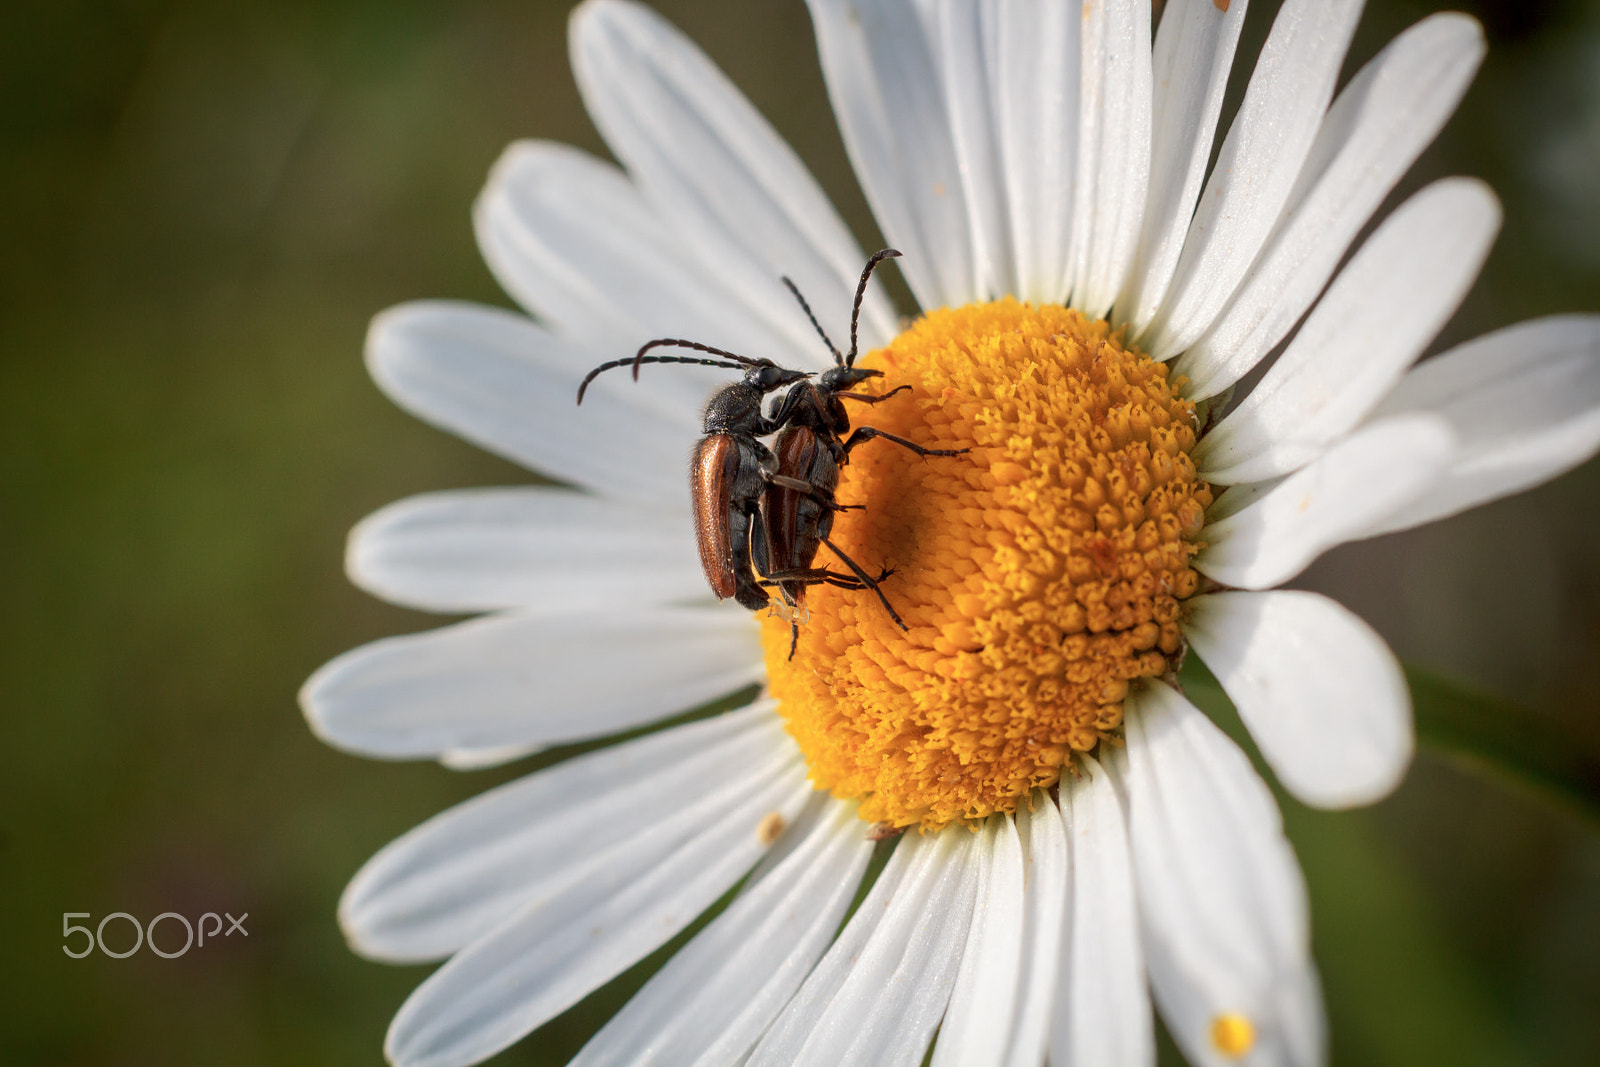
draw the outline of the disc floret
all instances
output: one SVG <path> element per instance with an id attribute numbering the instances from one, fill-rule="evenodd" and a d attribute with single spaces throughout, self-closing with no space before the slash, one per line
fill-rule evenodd
<path id="1" fill-rule="evenodd" d="M 772 690 L 818 786 L 861 801 L 861 816 L 871 822 L 928 829 L 1014 810 L 1038 788 L 1053 786 L 1075 755 L 1118 740 L 1129 683 L 1170 671 L 1183 647 L 1179 606 L 1200 584 L 1191 563 L 1212 494 L 1189 459 L 1196 440 L 1195 406 L 1176 392 L 1165 366 L 1124 345 L 1108 325 L 1055 305 L 1036 307 L 1009 300 L 932 312 L 863 363 L 881 369 L 890 386 L 912 385 L 910 394 L 873 407 L 872 425 L 938 448 L 972 450 L 960 460 L 931 463 L 897 449 L 859 449 L 841 475 L 838 500 L 867 506 L 840 519 L 833 537 L 856 560 L 895 569 L 886 587 L 909 628 L 902 633 L 875 602 L 848 590 L 818 589 L 794 659 L 789 661 L 789 627 L 777 619 L 764 623 Z"/>

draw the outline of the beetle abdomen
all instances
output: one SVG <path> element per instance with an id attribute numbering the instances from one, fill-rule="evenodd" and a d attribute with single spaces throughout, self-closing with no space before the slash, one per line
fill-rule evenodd
<path id="1" fill-rule="evenodd" d="M 730 496 L 738 471 L 740 458 L 737 441 L 729 434 L 712 434 L 697 442 L 691 462 L 691 491 L 697 543 L 704 572 L 711 589 L 720 600 L 735 595 L 737 585 L 733 559 L 733 548 L 729 517 Z"/>

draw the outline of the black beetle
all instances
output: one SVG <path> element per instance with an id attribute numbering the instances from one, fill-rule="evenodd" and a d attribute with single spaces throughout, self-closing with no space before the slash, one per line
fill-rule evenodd
<path id="1" fill-rule="evenodd" d="M 878 435 L 925 455 L 953 455 L 959 452 L 928 449 L 870 427 L 858 428 L 847 441 L 841 438 L 851 425 L 839 397 L 875 404 L 909 386 L 878 396 L 851 393 L 849 388 L 882 372 L 855 368 L 859 312 L 868 281 L 878 262 L 901 254 L 889 248 L 869 258 L 856 290 L 851 321 L 851 349 L 848 359 L 834 347 L 792 281 L 783 279 L 836 359 L 836 366 L 822 373 L 820 387 L 806 380 L 814 375 L 687 340 L 668 337 L 647 342 L 632 358 L 611 361 L 594 368 L 578 386 L 579 405 L 591 380 L 608 369 L 631 365 L 635 379 L 643 363 L 683 363 L 746 370 L 742 380 L 715 391 L 705 408 L 702 437 L 691 458 L 691 490 L 698 548 L 707 582 L 720 600 L 732 596 L 745 608 L 758 611 L 771 601 L 764 587 L 777 586 L 792 627 L 792 657 L 805 586 L 824 582 L 849 589 L 871 588 L 899 627 L 906 627 L 878 586 L 892 571 L 884 569 L 875 579 L 829 540 L 833 512 L 860 505 L 840 505 L 834 500 L 839 468 L 855 446 Z M 849 575 L 811 566 L 823 543 L 850 569 Z M 645 355 L 656 347 L 685 347 L 721 359 Z M 795 386 L 762 415 L 763 396 L 787 385 Z M 778 433 L 779 457 L 759 439 Z"/>
<path id="2" fill-rule="evenodd" d="M 858 351 L 858 316 L 868 280 L 879 262 L 902 255 L 896 249 L 883 249 L 870 257 L 860 276 L 851 316 L 849 353 L 843 355 L 827 335 L 792 280 L 782 278 L 835 358 L 835 366 L 822 373 L 816 382 L 800 381 L 789 390 L 775 414 L 782 426 L 774 445 L 778 475 L 760 499 L 761 525 L 766 536 L 765 551 L 757 553 L 757 570 L 778 588 L 791 626 L 791 659 L 796 647 L 806 586 L 821 582 L 858 588 L 872 588 L 895 623 L 904 631 L 905 625 L 877 584 L 891 572 L 872 578 L 829 539 L 835 512 L 860 505 L 839 505 L 834 498 L 840 470 L 855 447 L 874 438 L 884 437 L 922 456 L 954 456 L 970 450 L 931 449 L 869 426 L 852 429 L 842 399 L 873 405 L 911 388 L 903 385 L 878 396 L 850 391 L 867 379 L 883 375 L 879 370 L 853 367 Z M 851 578 L 812 565 L 822 544 L 851 570 Z"/>
<path id="3" fill-rule="evenodd" d="M 758 503 L 777 467 L 773 453 L 758 439 L 775 433 L 783 423 L 760 413 L 764 395 L 810 376 L 810 372 L 782 368 L 767 359 L 753 359 L 684 339 L 666 338 L 649 341 L 631 358 L 606 362 L 590 372 L 579 386 L 577 401 L 580 405 L 590 381 L 608 369 L 631 365 L 636 377 L 641 363 L 681 363 L 747 369 L 742 380 L 717 390 L 706 405 L 703 424 L 704 436 L 696 445 L 691 461 L 691 488 L 697 542 L 706 579 L 719 600 L 731 596 L 749 610 L 760 610 L 770 601 L 752 573 L 751 540 L 764 544 Z M 685 347 L 724 358 L 720 360 L 644 355 L 655 347 Z"/>

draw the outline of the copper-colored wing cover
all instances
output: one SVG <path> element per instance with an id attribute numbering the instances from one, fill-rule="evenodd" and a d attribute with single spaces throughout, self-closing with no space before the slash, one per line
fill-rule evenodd
<path id="1" fill-rule="evenodd" d="M 736 441 L 728 434 L 713 434 L 702 439 L 696 446 L 691 462 L 691 490 L 697 542 L 704 572 L 711 589 L 720 600 L 734 596 L 736 588 L 732 559 L 731 532 L 728 512 L 731 489 L 738 471 L 739 451 Z"/>
<path id="2" fill-rule="evenodd" d="M 803 496 L 799 491 L 778 486 L 769 486 L 763 496 L 761 504 L 767 541 L 769 566 L 776 572 L 809 567 L 812 560 L 798 558 L 801 552 L 798 508 Z M 779 474 L 804 481 L 809 480 L 818 445 L 817 435 L 807 426 L 791 425 L 780 434 L 774 446 Z"/>

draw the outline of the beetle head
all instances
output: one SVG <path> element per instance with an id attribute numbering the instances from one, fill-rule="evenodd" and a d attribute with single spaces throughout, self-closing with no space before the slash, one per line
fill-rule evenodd
<path id="1" fill-rule="evenodd" d="M 883 376 L 880 370 L 837 365 L 822 373 L 819 379 L 819 384 L 826 392 L 847 391 L 868 378 Z"/>
<path id="2" fill-rule="evenodd" d="M 764 394 L 781 387 L 811 376 L 811 372 L 798 371 L 779 367 L 768 360 L 763 360 L 747 369 L 744 378 L 745 384 Z"/>

